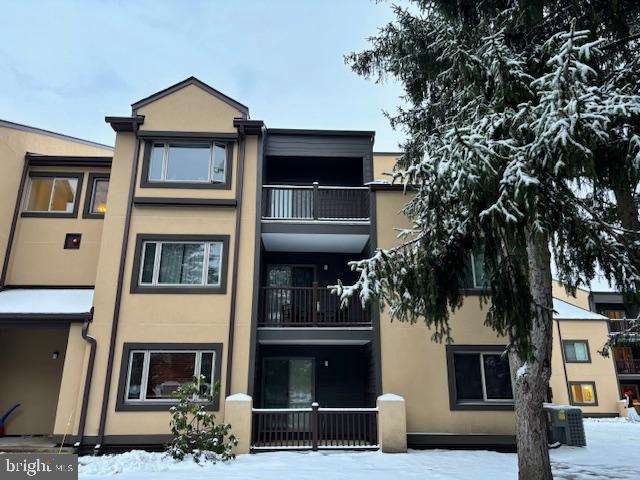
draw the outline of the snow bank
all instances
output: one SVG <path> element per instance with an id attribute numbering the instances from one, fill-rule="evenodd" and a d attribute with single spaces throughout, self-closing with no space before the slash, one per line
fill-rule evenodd
<path id="1" fill-rule="evenodd" d="M 196 478 L 223 478 L 227 480 L 244 480 L 248 479 L 277 480 L 292 478 L 299 480 L 342 480 L 380 480 L 414 478 L 468 480 L 517 479 L 517 456 L 513 454 L 476 450 L 425 450 L 399 454 L 383 454 L 379 452 L 279 452 L 240 456 L 236 461 L 196 464 L 190 458 L 178 463 L 165 454 L 134 451 L 118 455 L 95 457 L 80 457 L 79 478 L 95 480 L 192 480 Z M 555 479 L 592 480 L 601 478 L 640 479 L 640 466 L 637 455 L 637 449 L 640 442 L 640 424 L 633 424 L 623 419 L 586 419 L 585 424 L 588 446 L 584 448 L 563 446 L 550 452 Z"/>

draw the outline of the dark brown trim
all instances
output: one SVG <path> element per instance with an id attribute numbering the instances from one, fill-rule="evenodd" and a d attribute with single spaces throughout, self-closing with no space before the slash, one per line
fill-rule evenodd
<path id="1" fill-rule="evenodd" d="M 515 448 L 516 443 L 516 439 L 515 435 L 492 434 L 460 434 L 438 433 L 417 433 L 407 432 L 407 443 L 409 447 L 416 448 L 423 448 L 464 447 L 468 448 L 473 447 L 481 447 L 485 448 L 498 447 L 511 447 Z"/>
<path id="2" fill-rule="evenodd" d="M 405 152 L 396 151 L 398 152 L 384 151 L 373 151 L 373 155 L 376 156 L 400 156 Z"/>
<path id="3" fill-rule="evenodd" d="M 13 215 L 7 240 L 7 244 L 5 250 L 5 255 L 3 261 L 2 271 L 0 275 L 0 288 L 4 287 L 6 279 L 15 233 L 17 222 L 23 201 L 22 200 L 24 189 L 28 175 L 28 163 L 25 158 L 16 197 Z"/>
<path id="4" fill-rule="evenodd" d="M 198 131 L 194 132 L 186 131 L 161 131 L 141 130 L 138 134 L 139 137 L 145 140 L 200 140 L 225 142 L 238 140 L 238 133 L 218 132 L 208 132 Z"/>
<path id="5" fill-rule="evenodd" d="M 229 255 L 229 247 L 230 239 L 229 235 L 207 235 L 191 234 L 187 235 L 175 234 L 145 234 L 136 234 L 133 266 L 129 293 L 135 294 L 226 294 L 227 284 L 227 274 Z M 220 271 L 220 286 L 147 286 L 139 285 L 138 281 L 140 273 L 140 268 L 142 260 L 142 247 L 144 241 L 172 241 L 176 242 L 185 241 L 192 241 L 211 242 L 218 241 L 223 243 Z"/>
<path id="6" fill-rule="evenodd" d="M 370 309 L 371 313 L 372 329 L 372 350 L 375 375 L 375 380 L 376 396 L 383 394 L 382 385 L 381 332 L 380 309 L 379 303 L 375 302 Z M 369 248 L 369 255 L 373 256 L 378 248 L 377 235 L 377 199 L 375 194 L 369 196 L 369 203 L 370 207 L 369 218 L 370 227 Z M 369 171 L 373 172 L 373 168 Z"/>
<path id="7" fill-rule="evenodd" d="M 224 207 L 235 208 L 239 202 L 235 199 L 207 199 L 193 198 L 171 197 L 134 197 L 134 205 L 137 207 Z"/>
<path id="8" fill-rule="evenodd" d="M 137 116 L 126 117 L 110 116 L 105 117 L 105 122 L 110 124 L 113 130 L 117 132 L 136 132 L 140 125 L 144 123 L 144 116 L 137 115 Z"/>
<path id="9" fill-rule="evenodd" d="M 29 166 L 40 167 L 40 166 L 51 167 L 95 167 L 110 168 L 112 164 L 112 156 L 77 156 L 55 155 L 43 155 L 35 153 L 27 152 L 26 157 Z"/>
<path id="10" fill-rule="evenodd" d="M 109 181 L 111 175 L 100 173 L 89 173 L 88 178 L 83 211 L 82 218 L 89 219 L 104 219 L 104 214 L 99 213 L 95 213 L 91 212 L 93 192 L 95 187 L 95 180 L 105 180 Z"/>
<path id="11" fill-rule="evenodd" d="M 347 130 L 334 130 L 312 129 L 298 129 L 276 128 L 268 128 L 267 131 L 269 135 L 276 135 L 280 134 L 289 135 L 301 135 L 324 136 L 354 136 L 375 137 L 375 131 Z"/>
<path id="12" fill-rule="evenodd" d="M 207 138 L 207 142 L 225 143 L 226 147 L 225 181 L 222 183 L 172 182 L 174 181 L 148 181 L 150 157 L 154 140 L 162 141 L 171 139 L 164 137 L 162 138 L 146 139 L 145 141 L 140 188 L 163 188 L 182 189 L 186 190 L 193 189 L 209 189 L 230 190 L 233 171 L 233 162 L 234 142 L 227 139 Z M 190 138 L 193 140 L 204 140 L 201 138 L 183 137 L 182 140 L 187 140 Z"/>
<path id="13" fill-rule="evenodd" d="M 570 405 L 577 406 L 581 406 L 592 407 L 599 406 L 596 386 L 596 382 L 592 380 L 587 380 L 583 381 L 568 381 L 569 391 L 569 397 Z M 586 403 L 578 402 L 574 401 L 571 388 L 572 385 L 581 385 L 584 384 L 592 384 L 593 388 L 595 403 Z"/>
<path id="14" fill-rule="evenodd" d="M 124 221 L 124 226 L 116 287 L 116 295 L 114 306 L 110 337 L 108 349 L 108 354 L 100 414 L 100 418 L 98 430 L 98 444 L 101 444 L 104 437 L 109 397 L 110 393 L 116 342 L 119 320 L 126 261 L 127 257 L 127 251 L 133 206 L 133 199 L 136 185 L 136 181 L 139 161 L 140 144 L 141 140 L 136 135 L 138 124 L 133 121 L 132 126 L 134 130 L 135 144 L 132 159 L 128 197 Z"/>
<path id="15" fill-rule="evenodd" d="M 234 118 L 233 125 L 240 130 L 244 131 L 245 135 L 262 135 L 262 131 L 264 127 L 264 122 L 261 120 L 252 120 L 240 118 Z"/>
<path id="16" fill-rule="evenodd" d="M 135 343 L 125 342 L 123 346 L 115 411 L 167 411 L 177 402 L 169 402 L 161 404 L 153 403 L 129 403 L 125 402 L 125 397 L 130 351 L 135 350 L 184 350 L 215 351 L 215 362 L 213 376 L 214 380 L 214 384 L 220 381 L 221 377 L 222 351 L 223 347 L 222 343 L 153 343 L 149 342 Z M 212 401 L 205 404 L 208 410 L 219 411 L 220 399 L 220 391 L 214 393 Z"/>
<path id="17" fill-rule="evenodd" d="M 615 412 L 592 412 L 594 413 L 587 412 L 583 412 L 582 416 L 584 417 L 582 418 L 618 418 L 620 417 L 619 413 Z"/>
<path id="18" fill-rule="evenodd" d="M 62 285 L 58 284 L 54 285 L 38 284 L 39 285 L 29 284 L 22 285 L 18 284 L 14 284 L 10 285 L 6 285 L 2 288 L 5 290 L 16 289 L 93 289 L 96 287 L 93 285 Z"/>
<path id="19" fill-rule="evenodd" d="M 369 183 L 368 186 L 371 191 L 396 191 L 401 192 L 410 191 L 414 191 L 418 188 L 413 185 L 394 184 L 378 183 Z"/>
<path id="20" fill-rule="evenodd" d="M 172 440 L 171 434 L 126 434 L 124 435 L 106 435 L 102 437 L 101 450 L 113 451 L 129 450 L 133 447 L 153 447 L 164 450 L 166 445 Z M 66 435 L 56 434 L 52 436 L 52 440 L 56 445 L 60 445 L 64 441 L 64 446 L 73 446 L 78 440 L 78 436 L 74 435 Z M 94 435 L 84 436 L 83 446 L 96 446 L 98 443 L 98 436 Z M 81 452 L 85 451 L 81 448 Z"/>
<path id="21" fill-rule="evenodd" d="M 592 363 L 592 360 L 590 352 L 590 348 L 589 343 L 587 339 L 569 339 L 567 340 L 561 340 L 561 344 L 565 362 L 565 363 L 580 364 L 587 364 Z M 588 360 L 584 361 L 576 360 L 574 361 L 566 359 L 566 353 L 564 349 L 566 343 L 576 343 L 578 342 L 585 343 L 587 347 Z"/>
<path id="22" fill-rule="evenodd" d="M 33 321 L 56 322 L 82 322 L 86 320 L 90 320 L 93 315 L 89 312 L 84 313 L 0 313 L 0 321 L 21 321 L 28 322 Z"/>
<path id="23" fill-rule="evenodd" d="M 480 400 L 476 403 L 459 403 L 457 400 L 457 394 L 455 378 L 455 369 L 454 354 L 468 352 L 491 353 L 502 353 L 506 350 L 506 345 L 446 345 L 447 372 L 449 396 L 450 411 L 470 410 L 495 411 L 514 410 L 514 406 L 513 401 L 497 402 L 485 402 Z"/>
<path id="24" fill-rule="evenodd" d="M 75 195 L 73 211 L 69 213 L 55 212 L 36 212 L 22 211 L 20 215 L 21 217 L 44 218 L 77 218 L 78 214 L 80 199 L 82 195 L 82 189 L 84 176 L 83 172 L 75 173 L 49 172 L 30 172 L 28 176 L 30 181 L 31 178 L 76 178 L 77 182 L 76 195 Z M 25 196 L 20 202 L 20 207 L 23 211 L 25 201 L 27 197 Z M 29 193 L 26 190 L 25 195 Z"/>
<path id="25" fill-rule="evenodd" d="M 86 320 L 83 325 L 81 335 L 84 341 L 89 344 L 89 356 L 86 373 L 79 419 L 77 446 L 78 451 L 81 448 L 84 436 L 90 391 L 94 367 L 97 344 L 96 339 L 88 334 L 88 329 L 90 320 Z M 92 309 L 92 316 L 93 314 L 93 307 Z"/>
<path id="26" fill-rule="evenodd" d="M 192 76 L 171 86 L 159 91 L 136 102 L 131 105 L 133 113 L 137 113 L 137 109 L 175 92 L 187 86 L 192 85 L 197 86 L 206 92 L 240 111 L 244 118 L 248 117 L 249 111 L 248 107 L 217 90 L 193 76 Z"/>

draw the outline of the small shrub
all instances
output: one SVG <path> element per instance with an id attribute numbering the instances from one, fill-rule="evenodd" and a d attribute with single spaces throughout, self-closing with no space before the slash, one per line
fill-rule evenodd
<path id="1" fill-rule="evenodd" d="M 215 424 L 215 415 L 205 409 L 206 401 L 210 401 L 213 396 L 213 391 L 218 391 L 220 385 L 215 385 L 213 389 L 206 384 L 204 376 L 194 377 L 192 382 L 179 387 L 173 394 L 178 400 L 178 404 L 170 408 L 171 418 L 170 425 L 173 439 L 168 448 L 168 452 L 174 459 L 183 460 L 186 455 L 192 454 L 195 462 L 199 463 L 202 458 L 212 461 L 233 459 L 232 447 L 237 445 L 238 441 L 231 431 L 231 424 Z"/>

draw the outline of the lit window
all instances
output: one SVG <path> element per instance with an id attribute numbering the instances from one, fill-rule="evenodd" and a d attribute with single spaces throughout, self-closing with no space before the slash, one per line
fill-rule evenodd
<path id="1" fill-rule="evenodd" d="M 597 405 L 595 382 L 571 382 L 570 387 L 572 404 L 577 405 Z"/>
<path id="2" fill-rule="evenodd" d="M 563 345 L 565 357 L 566 362 L 575 363 L 586 363 L 590 362 L 590 357 L 589 353 L 588 344 L 586 341 L 563 341 Z"/>
<path id="3" fill-rule="evenodd" d="M 142 259 L 139 280 L 139 285 L 148 286 L 220 286 L 221 282 L 221 269 L 223 242 L 219 241 L 213 242 L 174 242 L 144 241 L 142 249 Z"/>
<path id="4" fill-rule="evenodd" d="M 200 390 L 201 394 L 199 400 L 210 400 L 214 383 L 215 351 L 204 351 L 134 350 L 129 353 L 125 402 L 160 402 L 175 401 L 173 394 L 180 386 L 191 383 L 194 377 L 201 378 Z M 203 395 L 208 394 L 208 399 Z"/>
<path id="5" fill-rule="evenodd" d="M 454 352 L 453 357 L 453 365 L 455 380 L 455 399 L 458 404 L 466 404 L 500 402 L 513 402 L 513 395 L 509 363 L 507 358 L 500 353 L 492 352 Z"/>
<path id="6" fill-rule="evenodd" d="M 218 183 L 224 183 L 226 178 L 227 144 L 215 143 L 153 143 L 149 160 L 148 181 L 153 182 Z"/>
<path id="7" fill-rule="evenodd" d="M 29 180 L 29 186 L 24 209 L 25 212 L 41 213 L 73 213 L 75 208 L 78 178 L 64 177 L 56 177 L 32 176 Z"/>
<path id="8" fill-rule="evenodd" d="M 92 187 L 92 194 L 90 208 L 90 213 L 98 215 L 104 215 L 107 209 L 107 197 L 109 185 L 109 180 L 104 178 L 95 178 Z"/>

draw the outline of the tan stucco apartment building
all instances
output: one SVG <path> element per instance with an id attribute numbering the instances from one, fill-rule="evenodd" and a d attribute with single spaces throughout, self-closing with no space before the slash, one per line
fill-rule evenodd
<path id="1" fill-rule="evenodd" d="M 250 119 L 248 108 L 193 77 L 132 104 L 131 117 L 105 117 L 115 132 L 114 148 L 7 122 L 0 122 L 0 250 L 4 253 L 0 287 L 0 414 L 19 402 L 20 406 L 6 422 L 6 435 L 50 435 L 58 443 L 105 450 L 130 446 L 158 446 L 167 440 L 172 391 L 197 374 L 220 387 L 209 407 L 223 421 L 226 396 L 239 393 L 253 397 L 255 449 L 277 446 L 269 432 L 303 430 L 309 426 L 285 413 L 317 403 L 337 429 L 323 441 L 336 442 L 375 430 L 376 397 L 389 393 L 405 397 L 408 445 L 512 445 L 515 428 L 509 367 L 500 355 L 507 343 L 483 325 L 481 258 L 469 259 L 468 297 L 452 318 L 454 344 L 433 344 L 425 326 L 396 323 L 374 306 L 363 308 L 356 300 L 343 309 L 328 285 L 355 280 L 348 263 L 397 244 L 396 229 L 404 223 L 399 212 L 406 199 L 402 190 L 385 182 L 397 153 L 374 153 L 374 132 L 268 128 L 263 121 Z M 553 402 L 580 406 L 586 415 L 616 415 L 619 392 L 613 360 L 597 354 L 608 333 L 608 319 L 558 289 L 552 385 Z M 280 412 L 279 423 L 264 424 L 271 411 Z M 338 429 L 341 418 L 356 422 Z M 339 417 L 346 412 L 369 417 Z"/>

